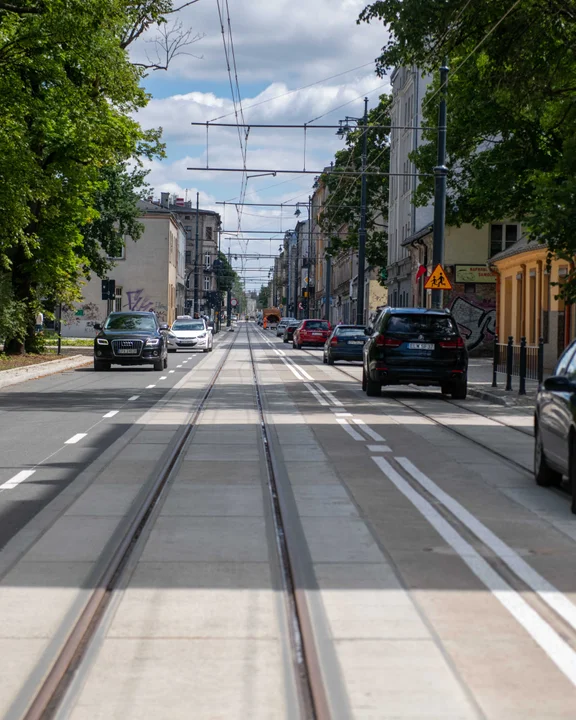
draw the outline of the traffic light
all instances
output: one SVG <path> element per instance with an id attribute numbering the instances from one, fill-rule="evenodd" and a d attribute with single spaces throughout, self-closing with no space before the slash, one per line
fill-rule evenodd
<path id="1" fill-rule="evenodd" d="M 384 280 L 388 279 L 387 278 L 387 268 L 382 268 L 380 274 L 381 278 Z"/>
<path id="2" fill-rule="evenodd" d="M 111 300 L 115 299 L 115 279 L 102 279 L 102 300 Z"/>

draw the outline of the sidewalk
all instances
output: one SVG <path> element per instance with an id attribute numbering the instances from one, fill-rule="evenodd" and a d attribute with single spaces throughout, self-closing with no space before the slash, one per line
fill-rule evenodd
<path id="1" fill-rule="evenodd" d="M 534 406 L 538 385 L 537 381 L 526 380 L 526 395 L 522 396 L 518 395 L 519 385 L 519 377 L 512 377 L 512 391 L 505 391 L 506 375 L 499 373 L 497 377 L 498 388 L 492 388 L 492 358 L 471 358 L 469 362 L 468 375 L 468 395 L 501 405 L 510 406 L 530 407 Z"/>

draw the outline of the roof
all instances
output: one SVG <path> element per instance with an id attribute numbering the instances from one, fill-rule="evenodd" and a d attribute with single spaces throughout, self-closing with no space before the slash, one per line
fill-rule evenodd
<path id="1" fill-rule="evenodd" d="M 409 245 L 412 243 L 425 237 L 433 232 L 433 223 L 431 223 L 426 226 L 420 230 L 410 236 L 401 243 L 403 247 Z"/>
<path id="2" fill-rule="evenodd" d="M 393 313 L 412 314 L 442 315 L 450 314 L 448 309 L 440 309 L 414 308 L 410 308 L 402 307 L 394 308 L 390 307 L 385 309 Z"/>
<path id="3" fill-rule="evenodd" d="M 172 213 L 170 210 L 148 200 L 138 200 L 138 208 L 146 213 L 155 213 L 168 215 Z"/>
<path id="4" fill-rule="evenodd" d="M 490 262 L 493 263 L 525 252 L 529 252 L 535 250 L 539 250 L 546 249 L 546 245 L 535 241 L 531 241 L 527 235 L 524 235 L 512 245 L 508 248 L 495 255 L 490 258 Z"/>
<path id="5" fill-rule="evenodd" d="M 138 311 L 127 310 L 123 311 L 112 311 L 109 315 L 129 315 L 148 316 L 157 314 L 153 311 Z"/>

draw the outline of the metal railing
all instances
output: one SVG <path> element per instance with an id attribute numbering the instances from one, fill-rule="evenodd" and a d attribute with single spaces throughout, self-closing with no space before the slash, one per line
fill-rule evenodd
<path id="1" fill-rule="evenodd" d="M 497 380 L 498 373 L 506 375 L 505 391 L 512 391 L 512 377 L 519 377 L 519 395 L 526 395 L 526 379 L 542 382 L 544 373 L 544 340 L 540 337 L 538 345 L 527 345 L 525 336 L 521 338 L 519 346 L 514 344 L 514 338 L 510 336 L 507 343 L 498 343 L 498 336 L 495 335 L 493 355 L 493 374 L 492 387 L 498 387 Z"/>

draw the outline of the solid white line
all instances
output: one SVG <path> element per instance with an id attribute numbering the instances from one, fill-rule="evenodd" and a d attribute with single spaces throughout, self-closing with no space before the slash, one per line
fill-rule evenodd
<path id="1" fill-rule="evenodd" d="M 356 441 L 364 441 L 364 438 L 357 432 L 352 428 L 344 418 L 340 418 L 336 417 L 337 423 L 341 425 L 346 432 Z"/>
<path id="2" fill-rule="evenodd" d="M 174 370 L 169 370 L 170 375 L 171 374 L 175 372 Z"/>
<path id="3" fill-rule="evenodd" d="M 428 501 L 417 492 L 410 485 L 383 457 L 373 457 L 374 462 L 397 488 L 419 511 L 428 521 L 445 541 L 458 553 L 463 561 L 528 633 L 572 683 L 576 687 L 576 653 L 536 611 L 519 595 L 437 511 Z"/>
<path id="4" fill-rule="evenodd" d="M 35 470 L 24 470 L 26 471 L 21 471 L 9 480 L 4 483 L 0 485 L 0 489 L 12 489 L 28 478 L 35 473 Z"/>
<path id="5" fill-rule="evenodd" d="M 321 383 L 316 382 L 315 384 L 317 388 L 318 388 L 331 400 L 333 404 L 339 407 L 343 407 L 343 403 L 335 397 L 333 393 L 329 391 L 320 384 Z"/>
<path id="6" fill-rule="evenodd" d="M 340 417 L 352 417 L 352 413 L 348 412 L 343 412 L 341 411 L 337 408 L 330 408 L 333 413 L 334 411 L 335 416 Z"/>
<path id="7" fill-rule="evenodd" d="M 164 380 L 167 379 L 167 376 L 162 376 L 158 379 L 160 380 Z"/>
<path id="8" fill-rule="evenodd" d="M 74 444 L 78 442 L 83 438 L 86 437 L 87 433 L 78 433 L 65 442 L 65 444 Z"/>
<path id="9" fill-rule="evenodd" d="M 296 378 L 300 380 L 304 380 L 304 379 L 297 371 L 297 370 L 288 363 L 287 363 L 285 358 L 281 358 L 281 359 L 284 363 L 291 371 L 296 377 Z"/>
<path id="10" fill-rule="evenodd" d="M 363 420 L 359 419 L 354 419 L 353 422 L 358 425 L 361 426 L 366 435 L 372 439 L 378 442 L 385 442 L 385 438 L 384 438 L 378 433 L 370 428 Z"/>
<path id="11" fill-rule="evenodd" d="M 295 366 L 302 375 L 307 379 L 311 381 L 314 379 L 310 374 L 305 371 L 302 367 L 289 358 L 287 358 L 288 362 Z"/>
<path id="12" fill-rule="evenodd" d="M 110 411 L 103 416 L 103 418 L 109 418 L 113 417 L 119 413 L 118 409 L 113 411 Z"/>
<path id="13" fill-rule="evenodd" d="M 308 383 L 304 383 L 304 384 L 307 389 L 317 400 L 320 404 L 324 406 L 328 406 L 329 404 L 321 395 L 318 391 L 309 384 Z"/>
<path id="14" fill-rule="evenodd" d="M 520 578 L 569 624 L 576 630 L 576 606 L 561 592 L 538 573 L 511 548 L 452 497 L 446 493 L 426 475 L 419 470 L 408 458 L 396 458 L 400 465 L 418 482 L 441 502 L 486 545 Z"/>
<path id="15" fill-rule="evenodd" d="M 138 395 L 133 395 L 135 396 L 131 396 L 128 400 L 129 402 L 137 400 L 140 396 Z"/>
<path id="16" fill-rule="evenodd" d="M 144 389 L 151 389 L 156 387 L 156 385 L 155 384 L 151 384 L 145 387 L 147 388 Z"/>
<path id="17" fill-rule="evenodd" d="M 367 448 L 369 452 L 376 453 L 384 453 L 391 452 L 391 450 L 389 446 L 385 445 L 368 445 Z"/>

